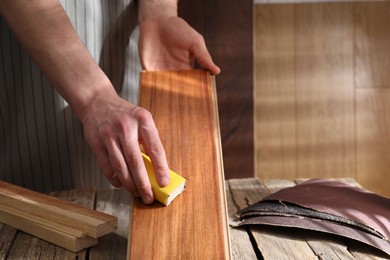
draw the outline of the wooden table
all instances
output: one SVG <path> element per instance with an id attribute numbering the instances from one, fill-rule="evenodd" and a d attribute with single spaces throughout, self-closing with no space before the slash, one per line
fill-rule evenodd
<path id="1" fill-rule="evenodd" d="M 119 189 L 97 191 L 92 189 L 73 190 L 56 193 L 52 195 L 89 207 L 93 207 L 97 210 L 117 216 L 119 221 L 117 231 L 99 239 L 98 245 L 78 253 L 73 253 L 31 236 L 6 225 L 0 224 L 0 259 L 115 259 L 126 259 L 129 216 L 130 206 L 132 199 L 127 192 Z M 260 226 L 251 226 L 253 227 L 234 229 L 230 227 L 230 236 L 233 259 L 348 259 L 390 259 L 383 254 L 369 247 L 333 236 L 320 234 L 313 232 L 300 232 L 290 229 L 283 229 Z M 238 210 L 248 205 L 256 202 L 271 192 L 294 185 L 302 180 L 291 181 L 285 180 L 269 180 L 261 182 L 255 178 L 248 179 L 233 179 L 226 181 L 226 188 L 229 217 L 233 218 Z M 344 179 L 344 181 L 358 185 L 353 179 Z"/>

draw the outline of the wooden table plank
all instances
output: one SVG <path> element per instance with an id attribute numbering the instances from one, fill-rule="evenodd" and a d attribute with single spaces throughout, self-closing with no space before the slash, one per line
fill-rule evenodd
<path id="1" fill-rule="evenodd" d="M 127 252 L 127 243 L 129 219 L 130 208 L 133 202 L 132 196 L 125 190 L 121 189 L 112 189 L 108 190 L 102 190 L 97 192 L 95 210 L 118 217 L 118 226 L 117 230 L 100 238 L 99 237 L 99 244 L 89 249 L 89 259 L 124 259 Z"/>
<path id="2" fill-rule="evenodd" d="M 11 249 L 9 255 L 9 259 L 86 259 L 86 250 L 83 250 L 77 253 L 74 253 L 65 249 L 56 246 L 46 241 L 42 240 L 30 235 L 23 232 L 19 231 Z M 94 207 L 95 195 L 95 189 L 80 189 L 78 190 L 73 190 L 60 192 L 50 194 L 61 199 L 69 201 L 85 207 L 92 208 Z"/>
<path id="3" fill-rule="evenodd" d="M 252 259 L 257 259 L 257 257 L 250 239 L 248 231 L 244 229 L 240 229 L 230 228 L 230 236 L 232 256 L 233 259 L 241 260 Z M 236 214 L 239 208 L 236 205 L 230 190 L 229 184 L 226 180 L 225 186 L 226 188 L 226 192 L 227 204 L 228 208 L 229 222 L 236 219 Z"/>
<path id="4" fill-rule="evenodd" d="M 1 223 L 0 224 L 0 259 L 5 259 L 9 252 L 11 248 L 13 240 L 17 233 L 17 229 L 5 224 Z"/>
<path id="5" fill-rule="evenodd" d="M 157 203 L 151 206 L 145 206 L 139 199 L 135 200 L 132 218 L 132 231 L 129 237 L 129 259 L 166 259 L 170 258 L 193 259 L 230 259 L 230 246 L 227 222 L 227 211 L 224 186 L 224 181 L 218 115 L 215 85 L 213 79 L 208 72 L 199 69 L 191 71 L 179 71 L 147 72 L 141 73 L 141 85 L 140 104 L 152 113 L 165 149 L 170 168 L 187 179 L 187 190 L 182 194 L 168 207 L 164 207 Z"/>

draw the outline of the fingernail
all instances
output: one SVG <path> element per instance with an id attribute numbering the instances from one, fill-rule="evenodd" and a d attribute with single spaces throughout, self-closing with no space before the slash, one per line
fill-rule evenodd
<path id="1" fill-rule="evenodd" d="M 149 195 L 144 195 L 142 198 L 142 199 L 145 204 L 151 204 L 153 202 L 153 198 Z"/>
<path id="2" fill-rule="evenodd" d="M 165 186 L 167 186 L 168 185 L 170 181 L 169 176 L 162 176 L 160 179 L 160 185 Z"/>

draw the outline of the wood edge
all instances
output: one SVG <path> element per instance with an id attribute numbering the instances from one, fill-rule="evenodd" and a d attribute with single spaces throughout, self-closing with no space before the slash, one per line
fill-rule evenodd
<path id="1" fill-rule="evenodd" d="M 89 236 L 79 237 L 71 235 L 38 223 L 32 221 L 28 219 L 21 218 L 17 216 L 10 214 L 6 212 L 1 212 L 0 216 L 0 220 L 5 223 L 31 235 L 35 236 L 46 241 L 71 251 L 73 252 L 77 252 L 83 249 L 97 244 L 98 240 Z"/>
<path id="2" fill-rule="evenodd" d="M 229 221 L 229 217 L 227 203 L 225 182 L 223 158 L 220 127 L 217 96 L 215 76 L 208 73 L 211 87 L 212 105 L 214 116 L 214 139 L 216 143 L 216 154 L 218 163 L 217 164 L 218 168 L 218 172 L 220 184 L 220 196 L 221 200 L 220 203 L 222 207 L 222 211 L 224 215 L 223 227 L 225 231 L 225 253 L 226 251 L 225 259 L 232 259 L 231 245 L 230 236 Z"/>
<path id="3" fill-rule="evenodd" d="M 27 221 L 30 223 L 34 223 L 34 225 L 49 228 L 72 236 L 79 237 L 84 237 L 88 234 L 80 230 L 58 223 L 54 222 L 47 218 L 38 217 L 29 213 L 25 211 L 21 211 L 17 209 L 10 207 L 6 205 L 0 204 L 0 215 L 2 214 L 5 216 L 11 216 L 16 219 L 20 221 Z M 18 228 L 18 223 L 14 222 L 14 220 L 9 217 L 10 221 L 5 219 L 3 223 L 7 224 L 16 228 Z"/>
<path id="4" fill-rule="evenodd" d="M 132 236 L 132 232 L 133 220 L 134 204 L 135 204 L 134 202 L 130 205 L 129 214 L 129 218 L 128 231 L 128 235 L 127 252 L 126 259 L 129 260 L 130 260 L 131 256 L 131 252 Z"/>
<path id="5" fill-rule="evenodd" d="M 77 213 L 100 220 L 112 223 L 114 223 L 116 217 L 108 214 L 104 213 L 88 208 L 51 196 L 31 190 L 15 185 L 2 181 L 0 181 L 0 194 L 3 194 L 7 196 L 13 196 L 15 195 L 22 198 L 26 198 L 26 200 L 33 201 L 37 203 L 42 203 L 56 207 L 60 209 L 69 211 L 73 213 Z"/>
<path id="6" fill-rule="evenodd" d="M 56 224 L 80 230 L 93 237 L 98 237 L 98 231 L 99 227 L 105 224 L 106 222 L 95 218 L 78 213 L 40 202 L 41 203 L 36 203 L 23 200 L 10 196 L 5 196 L 2 194 L 0 194 L 0 201 L 3 205 L 13 209 L 18 210 L 22 214 L 30 216 L 34 218 L 38 221 L 56 223 Z M 28 211 L 30 213 L 23 214 Z"/>
<path id="7" fill-rule="evenodd" d="M 33 216 L 46 220 L 49 215 L 53 222 L 84 231 L 88 235 L 96 238 L 115 230 L 118 224 L 118 220 L 117 217 L 103 213 L 65 201 L 60 199 L 36 192 L 14 185 L 3 182 L 1 182 L 2 188 L 6 188 L 0 190 L 0 199 L 4 205 L 8 205 L 9 207 L 16 208 L 23 212 L 26 208 Z"/>

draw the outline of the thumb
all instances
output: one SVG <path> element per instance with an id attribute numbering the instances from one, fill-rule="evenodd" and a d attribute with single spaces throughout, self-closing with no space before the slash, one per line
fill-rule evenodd
<path id="1" fill-rule="evenodd" d="M 210 71 L 211 74 L 216 75 L 220 73 L 220 68 L 214 63 L 210 54 L 206 47 L 205 42 L 202 36 L 199 35 L 198 39 L 195 42 L 190 50 L 193 54 L 195 58 L 198 62 L 201 67 Z"/>

